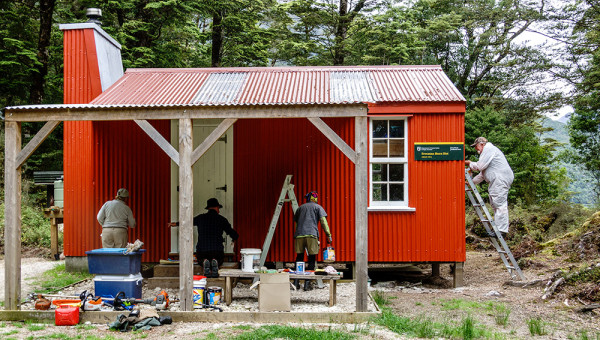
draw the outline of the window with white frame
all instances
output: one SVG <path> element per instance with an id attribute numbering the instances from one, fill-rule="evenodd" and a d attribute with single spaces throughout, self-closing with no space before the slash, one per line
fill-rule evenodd
<path id="1" fill-rule="evenodd" d="M 407 207 L 408 203 L 408 186 L 407 165 L 408 159 L 407 142 L 406 119 L 401 117 L 396 118 L 370 118 L 370 204 L 373 208 L 377 206 L 390 208 L 397 207 Z"/>

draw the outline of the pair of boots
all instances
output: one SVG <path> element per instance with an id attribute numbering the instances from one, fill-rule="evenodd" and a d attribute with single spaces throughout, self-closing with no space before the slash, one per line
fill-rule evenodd
<path id="1" fill-rule="evenodd" d="M 304 291 L 308 291 L 313 289 L 312 285 L 310 280 L 305 280 L 304 283 L 304 288 L 303 286 Z M 294 280 L 294 285 L 296 289 L 297 290 L 301 289 L 300 288 L 299 278 Z"/>
<path id="2" fill-rule="evenodd" d="M 220 277 L 218 272 L 219 268 L 218 262 L 215 258 L 210 261 L 208 259 L 204 259 L 203 263 L 204 275 L 208 278 L 216 278 Z"/>

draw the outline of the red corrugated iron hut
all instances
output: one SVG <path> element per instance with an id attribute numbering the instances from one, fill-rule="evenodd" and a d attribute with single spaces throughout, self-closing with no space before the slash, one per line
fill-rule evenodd
<path id="1" fill-rule="evenodd" d="M 122 69 L 119 44 L 93 23 L 61 25 L 64 35 L 64 104 L 7 108 L 7 165 L 12 127 L 23 121 L 48 121 L 50 132 L 53 124 L 64 120 L 64 254 L 73 261 L 85 255 L 84 251 L 101 247 L 101 228 L 96 219 L 97 210 L 122 187 L 130 189 L 131 206 L 139 226 L 130 233 L 130 242 L 140 238 L 145 244 L 144 262 L 157 262 L 168 257 L 170 252 L 181 252 L 183 266 L 191 264 L 191 216 L 202 213 L 207 198 L 217 197 L 224 206 L 223 212 L 241 236 L 230 251 L 237 254 L 241 248 L 261 248 L 286 175 L 291 174 L 297 198 L 314 189 L 319 192 L 319 202 L 327 212 L 338 261 L 356 263 L 357 311 L 366 298 L 367 262 L 392 262 L 459 263 L 465 262 L 464 135 L 465 100 L 439 66 L 272 67 L 256 68 L 159 69 Z M 294 262 L 292 210 L 285 208 L 274 236 L 267 261 Z M 176 220 L 182 225 L 178 235 L 168 225 Z M 7 202 L 15 193 L 7 188 Z"/>

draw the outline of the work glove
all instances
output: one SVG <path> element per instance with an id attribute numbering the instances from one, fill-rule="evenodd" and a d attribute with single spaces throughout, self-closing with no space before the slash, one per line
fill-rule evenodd
<path id="1" fill-rule="evenodd" d="M 330 244 L 332 243 L 332 238 L 333 237 L 329 236 L 327 238 L 327 243 Z"/>

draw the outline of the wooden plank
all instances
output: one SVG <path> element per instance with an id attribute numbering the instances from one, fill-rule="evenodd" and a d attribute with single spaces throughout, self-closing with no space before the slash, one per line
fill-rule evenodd
<path id="1" fill-rule="evenodd" d="M 355 212 L 356 216 L 355 237 L 356 242 L 355 247 L 355 252 L 356 256 L 355 261 L 356 269 L 355 273 L 356 283 L 356 312 L 366 312 L 368 307 L 368 215 L 367 211 L 368 203 L 368 157 L 367 136 L 368 130 L 367 117 L 355 117 L 355 148 L 357 155 L 357 160 L 355 164 Z"/>
<path id="2" fill-rule="evenodd" d="M 221 323 L 225 322 L 240 323 L 276 323 L 280 324 L 299 323 L 337 323 L 354 324 L 367 322 L 373 318 L 378 316 L 381 312 L 353 313 L 319 312 L 320 313 L 302 312 L 291 312 L 287 313 L 277 312 L 219 312 L 207 310 L 197 311 L 171 311 L 167 310 L 158 312 L 159 316 L 171 316 L 174 322 L 204 322 Z M 17 321 L 32 320 L 54 322 L 55 311 L 14 311 L 2 310 L 0 313 L 0 320 L 7 321 Z M 80 324 L 87 322 L 104 325 L 111 322 L 115 321 L 118 315 L 124 313 L 121 311 L 95 311 L 93 312 L 84 312 L 80 313 Z"/>
<path id="3" fill-rule="evenodd" d="M 337 280 L 330 279 L 329 282 L 329 306 L 331 307 L 336 305 L 337 301 Z"/>
<path id="4" fill-rule="evenodd" d="M 431 276 L 434 277 L 439 277 L 440 275 L 440 263 L 432 263 L 432 271 Z"/>
<path id="5" fill-rule="evenodd" d="M 54 259 L 58 259 L 57 257 L 59 253 L 58 248 L 58 225 L 57 220 L 56 218 L 52 218 L 50 219 L 51 225 L 50 224 L 51 232 L 51 254 L 56 258 Z"/>
<path id="6" fill-rule="evenodd" d="M 238 119 L 224 119 L 206 138 L 193 152 L 191 158 L 192 165 L 196 163 L 202 155 L 207 152 L 210 148 L 235 122 Z"/>
<path id="7" fill-rule="evenodd" d="M 464 284 L 464 272 L 463 267 L 464 269 L 464 263 L 462 262 L 455 262 L 455 266 L 453 280 L 453 284 L 454 288 L 458 288 L 463 286 Z"/>
<path id="8" fill-rule="evenodd" d="M 348 117 L 367 116 L 367 105 L 360 103 L 355 104 L 326 104 L 320 105 L 316 104 L 304 105 L 222 106 L 136 106 L 115 106 L 85 105 L 73 106 L 65 105 L 53 108 L 39 108 L 23 109 L 7 108 L 5 112 L 5 120 L 27 122 L 56 120 L 61 121 L 112 121 L 154 119 L 181 119 L 185 118 L 194 119 L 210 118 L 223 119 L 232 118 L 236 119 L 245 118 L 295 118 L 318 117 Z"/>
<path id="9" fill-rule="evenodd" d="M 354 163 L 356 163 L 357 155 L 355 151 L 351 147 L 347 145 L 345 141 L 332 129 L 321 119 L 317 117 L 308 118 L 308 120 L 314 125 L 347 157 Z"/>
<path id="10" fill-rule="evenodd" d="M 21 148 L 21 123 L 15 122 L 6 122 L 5 125 L 5 232 L 5 297 L 4 304 L 6 309 L 11 310 L 16 310 L 20 309 L 21 281 L 21 168 L 17 164 L 17 158 Z"/>
<path id="11" fill-rule="evenodd" d="M 193 176 L 191 159 L 193 146 L 192 119 L 180 119 L 179 124 L 179 229 L 180 281 L 180 309 L 186 311 L 193 311 L 193 299 L 192 295 L 193 283 L 193 198 Z"/>
<path id="12" fill-rule="evenodd" d="M 175 164 L 179 165 L 179 153 L 148 121 L 144 120 L 134 120 L 151 139 L 172 159 Z"/>
<path id="13" fill-rule="evenodd" d="M 233 290 L 232 283 L 232 277 L 228 277 L 230 276 L 226 277 L 225 286 L 225 302 L 228 307 L 231 304 L 232 300 L 232 288 Z"/>
<path id="14" fill-rule="evenodd" d="M 48 136 L 58 125 L 61 121 L 48 121 L 29 142 L 19 153 L 16 162 L 16 166 L 18 167 L 22 166 L 25 162 L 41 144 Z"/>

